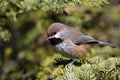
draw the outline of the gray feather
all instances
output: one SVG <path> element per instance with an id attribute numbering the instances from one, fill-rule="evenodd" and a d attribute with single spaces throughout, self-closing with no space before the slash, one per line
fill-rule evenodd
<path id="1" fill-rule="evenodd" d="M 68 33 L 64 35 L 64 39 L 68 39 L 72 40 L 72 42 L 78 45 L 86 43 L 90 40 L 94 40 L 94 38 L 86 34 L 82 33 L 75 29 L 70 27 L 66 27 L 67 31 L 66 29 L 65 33 Z M 70 36 L 70 34 L 71 34 L 71 35 Z"/>
<path id="2" fill-rule="evenodd" d="M 113 48 L 117 47 L 117 46 L 111 43 L 103 41 L 95 40 L 91 40 L 86 43 L 91 44 L 99 44 L 101 46 L 106 46 L 115 47 Z"/>
<path id="3" fill-rule="evenodd" d="M 76 44 L 76 45 L 87 44 L 99 44 L 101 46 L 107 46 L 116 47 L 114 44 L 107 42 L 96 40 L 92 37 L 86 34 L 82 33 L 75 29 L 70 27 L 66 27 L 67 31 L 66 29 L 66 33 L 67 33 L 64 38 L 72 40 L 72 42 Z M 70 34 L 72 35 L 69 35 Z M 66 38 L 66 36 L 67 36 L 67 37 Z"/>

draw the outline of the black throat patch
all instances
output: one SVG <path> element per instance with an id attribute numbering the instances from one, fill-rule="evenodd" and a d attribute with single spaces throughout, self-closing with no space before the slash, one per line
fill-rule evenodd
<path id="1" fill-rule="evenodd" d="M 62 42 L 63 40 L 60 38 L 54 38 L 56 37 L 49 39 L 51 44 L 52 45 L 56 45 Z"/>

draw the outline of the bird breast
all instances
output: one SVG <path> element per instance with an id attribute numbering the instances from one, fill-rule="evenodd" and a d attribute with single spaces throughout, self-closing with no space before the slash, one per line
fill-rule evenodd
<path id="1" fill-rule="evenodd" d="M 66 57 L 73 58 L 78 58 L 85 54 L 86 52 L 86 48 L 87 48 L 85 44 L 83 45 L 78 46 L 73 43 L 69 38 L 68 40 L 66 40 L 61 43 L 54 46 L 57 51 L 61 53 L 59 54 L 61 54 Z"/>

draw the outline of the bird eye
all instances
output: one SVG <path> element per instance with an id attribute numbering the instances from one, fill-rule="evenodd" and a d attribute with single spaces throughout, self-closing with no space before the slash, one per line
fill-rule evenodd
<path id="1" fill-rule="evenodd" d="M 51 36 L 55 35 L 56 33 L 57 32 L 53 32 Z"/>
<path id="2" fill-rule="evenodd" d="M 48 34 L 47 32 L 48 37 L 51 36 L 55 35 L 56 33 L 57 32 L 53 32 Z"/>
<path id="3" fill-rule="evenodd" d="M 56 34 L 56 32 L 52 33 L 55 34 Z"/>

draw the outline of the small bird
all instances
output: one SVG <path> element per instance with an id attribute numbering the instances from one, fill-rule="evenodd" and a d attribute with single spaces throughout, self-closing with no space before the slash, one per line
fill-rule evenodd
<path id="1" fill-rule="evenodd" d="M 61 23 L 54 23 L 50 25 L 47 32 L 48 37 L 47 40 L 49 40 L 52 46 L 61 54 L 66 57 L 73 59 L 73 62 L 72 60 L 71 64 L 75 62 L 77 58 L 79 58 L 86 54 L 89 49 L 90 51 L 90 45 L 94 44 L 98 44 L 102 46 L 109 46 L 114 47 L 116 46 L 111 43 L 106 42 L 94 39 L 94 38 L 89 35 L 85 34 L 81 32 L 80 32 L 74 28 L 73 28 Z"/>

